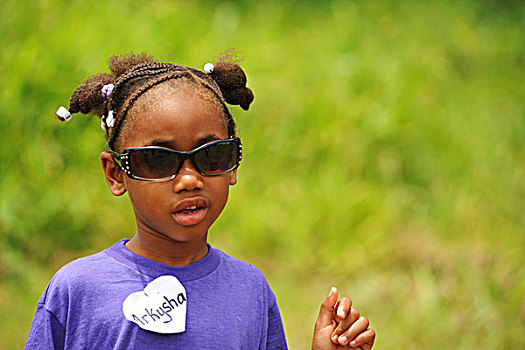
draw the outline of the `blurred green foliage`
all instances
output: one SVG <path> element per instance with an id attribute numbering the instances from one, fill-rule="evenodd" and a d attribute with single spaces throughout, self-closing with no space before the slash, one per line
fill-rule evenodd
<path id="1" fill-rule="evenodd" d="M 106 60 L 115 53 L 148 51 L 161 60 L 201 67 L 226 48 L 235 47 L 247 56 L 243 64 L 257 99 L 248 113 L 233 109 L 245 147 L 245 157 L 225 212 L 209 233 L 212 244 L 263 269 L 278 296 L 291 349 L 308 348 L 319 304 L 334 284 L 370 319 L 378 334 L 376 349 L 516 349 L 525 347 L 525 216 L 523 212 L 525 189 L 525 7 L 522 2 L 474 1 L 247 1 L 225 2 L 197 1 L 2 1 L 0 80 L 0 348 L 17 350 L 23 346 L 39 296 L 56 269 L 74 258 L 104 249 L 120 238 L 133 236 L 135 228 L 129 200 L 110 196 L 97 159 L 104 145 L 98 119 L 77 115 L 67 126 L 54 119 L 55 108 L 67 102 L 74 88 L 91 74 L 107 71 Z"/>

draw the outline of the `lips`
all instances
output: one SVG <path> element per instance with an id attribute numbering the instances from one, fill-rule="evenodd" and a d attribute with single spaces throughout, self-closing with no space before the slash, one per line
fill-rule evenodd
<path id="1" fill-rule="evenodd" d="M 185 199 L 178 202 L 172 214 L 176 222 L 181 225 L 186 226 L 192 226 L 197 224 L 201 222 L 204 218 L 207 211 L 208 205 L 207 200 L 203 197 L 197 196 L 199 197 L 194 197 Z"/>

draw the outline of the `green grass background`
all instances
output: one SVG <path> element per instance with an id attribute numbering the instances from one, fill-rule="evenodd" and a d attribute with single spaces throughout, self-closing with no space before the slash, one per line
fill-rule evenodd
<path id="1" fill-rule="evenodd" d="M 98 251 L 135 232 L 134 221 L 128 198 L 113 198 L 103 179 L 98 156 L 104 145 L 98 119 L 77 114 L 67 126 L 53 118 L 58 105 L 66 104 L 73 90 L 89 75 L 107 71 L 106 60 L 115 53 L 148 51 L 160 59 L 200 68 L 226 48 L 235 47 L 246 56 L 243 65 L 256 98 L 248 114 L 232 107 L 245 147 L 245 157 L 226 209 L 209 234 L 212 245 L 258 266 L 266 275 L 278 298 L 291 349 L 308 349 L 319 305 L 333 284 L 351 299 L 377 332 L 376 349 L 523 349 L 525 345 L 525 96 L 525 6 L 519 1 L 232 1 L 3 1 L 2 5 L 0 69 L 0 349 L 18 349 L 23 346 L 39 296 L 56 270 L 72 259 Z"/>

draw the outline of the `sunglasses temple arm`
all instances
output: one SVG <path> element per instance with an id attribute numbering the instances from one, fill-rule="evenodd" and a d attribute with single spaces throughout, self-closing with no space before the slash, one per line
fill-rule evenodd
<path id="1" fill-rule="evenodd" d="M 121 154 L 118 153 L 114 151 L 110 150 L 111 155 L 112 153 L 113 158 L 118 165 L 122 170 L 123 168 L 121 160 Z"/>

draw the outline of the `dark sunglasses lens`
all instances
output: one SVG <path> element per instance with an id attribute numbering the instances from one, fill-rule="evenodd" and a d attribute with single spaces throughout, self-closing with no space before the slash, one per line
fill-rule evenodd
<path id="1" fill-rule="evenodd" d="M 217 143 L 207 146 L 195 153 L 195 161 L 197 166 L 203 173 L 211 175 L 224 173 L 232 169 L 236 166 L 238 159 L 238 144 L 232 140 L 227 142 L 223 142 Z"/>
<path id="2" fill-rule="evenodd" d="M 130 152 L 130 163 L 133 174 L 135 176 L 146 179 L 156 179 L 167 178 L 174 174 L 178 168 L 181 156 L 176 153 L 160 149 L 143 149 Z"/>

